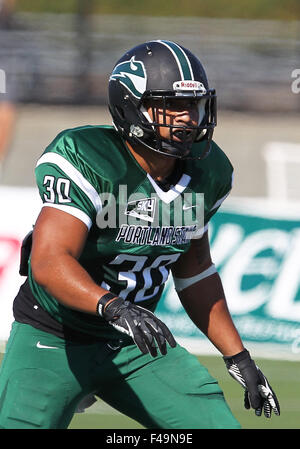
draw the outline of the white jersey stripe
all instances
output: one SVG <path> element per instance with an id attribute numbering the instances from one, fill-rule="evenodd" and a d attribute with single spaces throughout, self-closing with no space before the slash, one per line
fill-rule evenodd
<path id="1" fill-rule="evenodd" d="M 171 187 L 170 190 L 166 191 L 162 190 L 148 172 L 147 176 L 154 189 L 161 200 L 166 203 L 170 203 L 176 199 L 186 188 L 190 182 L 191 178 L 190 176 L 186 174 L 182 174 L 182 175 L 180 179 L 177 183 L 177 184 Z"/>
<path id="2" fill-rule="evenodd" d="M 220 206 L 222 203 L 230 193 L 231 190 L 229 190 L 225 195 L 216 202 L 210 210 L 211 211 L 212 211 Z M 231 186 L 232 189 L 233 183 L 234 173 L 232 173 Z"/>
<path id="3" fill-rule="evenodd" d="M 50 203 L 44 203 L 42 207 L 51 207 L 65 212 L 81 220 L 87 227 L 89 231 L 92 225 L 92 221 L 90 217 L 83 211 L 82 210 L 72 206 Z"/>
<path id="4" fill-rule="evenodd" d="M 38 161 L 36 167 L 44 163 L 48 163 L 56 165 L 86 194 L 94 206 L 97 213 L 102 209 L 102 205 L 100 197 L 97 191 L 92 184 L 90 184 L 78 170 L 67 160 L 62 156 L 56 153 L 44 153 Z"/>
<path id="5" fill-rule="evenodd" d="M 229 194 L 230 192 L 229 190 L 229 192 L 217 201 L 210 210 L 211 211 L 212 211 L 217 208 L 219 207 Z"/>

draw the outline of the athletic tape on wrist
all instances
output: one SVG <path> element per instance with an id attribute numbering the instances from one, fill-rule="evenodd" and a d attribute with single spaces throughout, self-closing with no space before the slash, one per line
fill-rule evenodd
<path id="1" fill-rule="evenodd" d="M 108 302 L 118 297 L 119 296 L 115 294 L 108 292 L 110 293 L 105 294 L 98 300 L 97 307 L 96 309 L 98 314 L 102 317 L 103 317 L 103 313 L 104 309 Z"/>
<path id="2" fill-rule="evenodd" d="M 205 278 L 208 277 L 217 272 L 216 268 L 214 264 L 211 265 L 211 266 L 202 272 L 194 276 L 187 278 L 177 278 L 175 277 L 173 278 L 174 282 L 175 289 L 178 293 L 179 292 L 188 287 Z"/>

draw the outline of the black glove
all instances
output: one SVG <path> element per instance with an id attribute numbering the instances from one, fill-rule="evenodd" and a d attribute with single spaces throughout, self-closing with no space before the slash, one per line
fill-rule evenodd
<path id="1" fill-rule="evenodd" d="M 236 380 L 245 388 L 244 403 L 246 409 L 254 408 L 256 416 L 261 416 L 263 408 L 265 417 L 270 418 L 272 411 L 279 416 L 280 414 L 280 408 L 278 400 L 267 379 L 251 358 L 249 353 L 246 349 L 241 352 L 231 357 L 223 357 L 227 368 L 231 376 Z"/>
<path id="2" fill-rule="evenodd" d="M 176 347 L 176 342 L 173 336 L 165 324 L 160 320 L 150 311 L 134 304 L 119 297 L 114 298 L 114 294 L 108 294 L 99 299 L 98 306 L 98 313 L 111 325 L 117 330 L 131 336 L 137 346 L 144 354 L 148 353 L 155 358 L 157 354 L 156 342 L 162 355 L 166 355 L 167 351 L 166 341 L 172 347 Z"/>

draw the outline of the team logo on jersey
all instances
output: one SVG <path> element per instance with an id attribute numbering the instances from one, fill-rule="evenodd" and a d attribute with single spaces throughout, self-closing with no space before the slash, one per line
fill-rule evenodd
<path id="1" fill-rule="evenodd" d="M 146 221 L 153 222 L 154 220 L 155 209 L 156 199 L 155 197 L 151 198 L 147 198 L 141 199 L 134 201 L 128 202 L 126 209 L 124 213 L 127 215 L 129 215 Z"/>
<path id="2" fill-rule="evenodd" d="M 142 61 L 136 61 L 134 55 L 130 60 L 119 63 L 114 69 L 110 77 L 110 81 L 113 80 L 119 80 L 135 97 L 140 98 L 146 89 L 147 77 L 145 67 Z"/>

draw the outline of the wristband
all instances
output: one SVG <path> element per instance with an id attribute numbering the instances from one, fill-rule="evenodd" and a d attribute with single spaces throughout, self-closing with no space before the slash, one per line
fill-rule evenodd
<path id="1" fill-rule="evenodd" d="M 176 292 L 180 292 L 186 288 L 196 283 L 201 280 L 206 278 L 212 275 L 217 272 L 216 268 L 214 264 L 211 264 L 209 268 L 208 268 L 202 272 L 194 276 L 187 278 L 179 278 L 173 277 L 174 284 Z"/>
<path id="2" fill-rule="evenodd" d="M 102 317 L 103 317 L 103 314 L 104 310 L 108 303 L 109 303 L 113 300 L 118 298 L 118 295 L 114 294 L 109 292 L 109 293 L 103 295 L 98 301 L 96 309 L 98 314 Z"/>
<path id="3" fill-rule="evenodd" d="M 244 349 L 244 350 L 232 356 L 224 356 L 223 358 L 225 362 L 228 361 L 231 363 L 238 363 L 243 360 L 246 359 L 251 359 L 249 351 L 246 349 Z"/>

